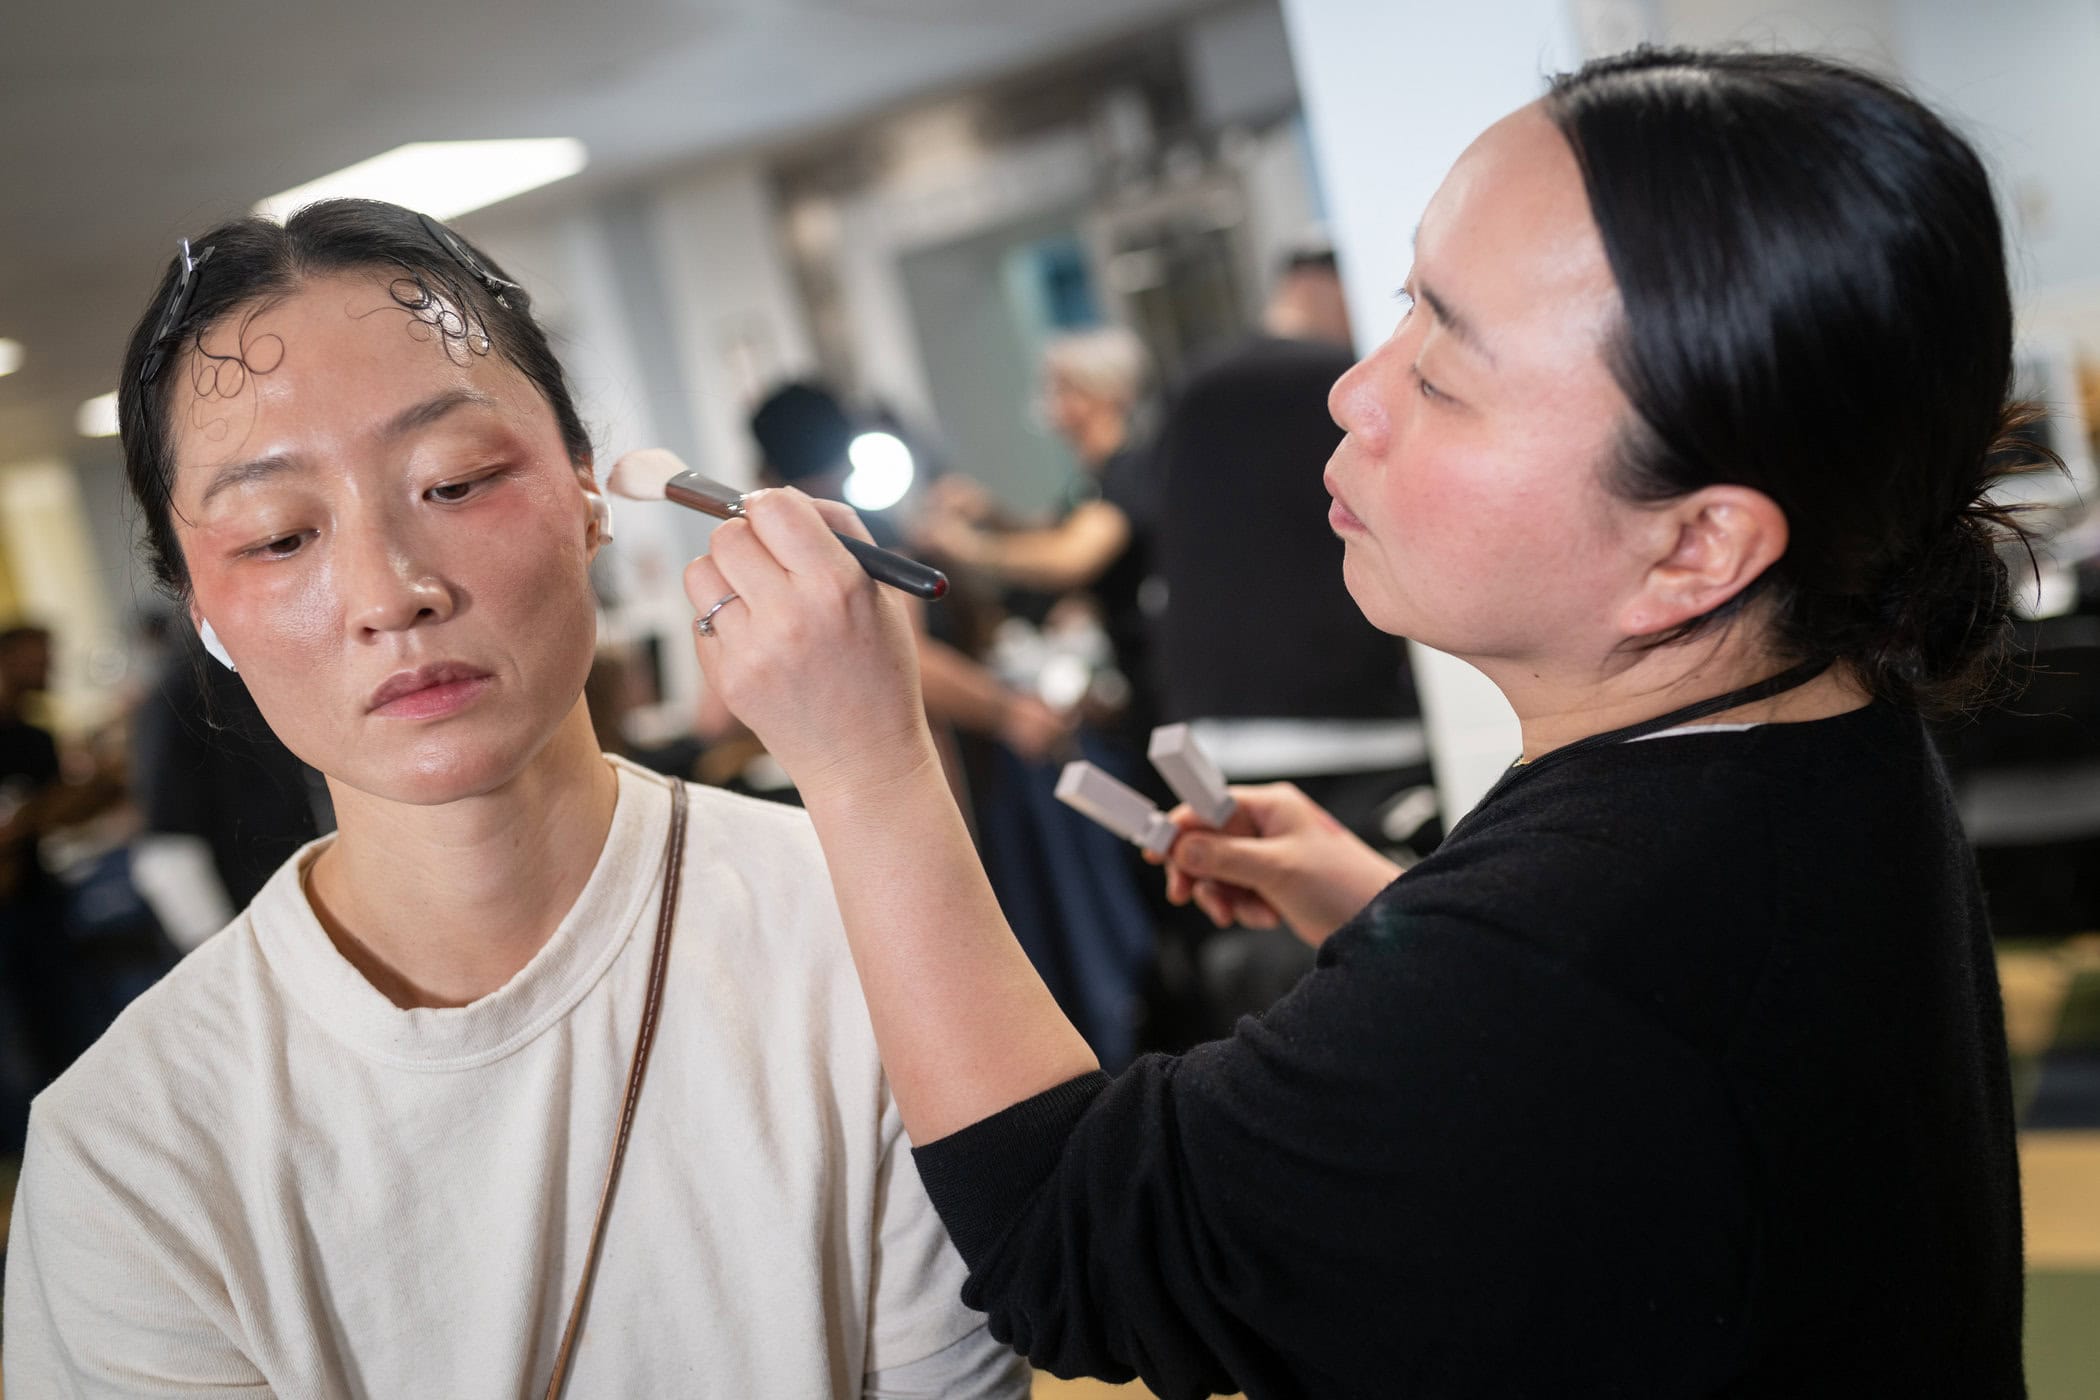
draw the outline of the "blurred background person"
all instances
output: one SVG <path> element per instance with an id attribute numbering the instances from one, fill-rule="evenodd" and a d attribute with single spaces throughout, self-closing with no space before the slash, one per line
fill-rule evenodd
<path id="1" fill-rule="evenodd" d="M 1190 723 L 1199 742 L 1233 783 L 1291 781 L 1357 834 L 1405 863 L 1434 847 L 1436 807 L 1429 760 L 1402 641 L 1373 627 L 1352 604 L 1342 580 L 1342 545 L 1329 525 L 1322 472 L 1343 434 L 1328 412 L 1328 392 L 1354 362 L 1349 319 L 1333 251 L 1323 246 L 1295 250 L 1281 264 L 1258 331 L 1195 365 L 1170 399 L 1159 435 L 1157 565 L 1168 601 L 1157 627 L 1163 718 Z M 1202 939 L 1197 958 L 1214 1013 L 1208 1033 L 1224 1034 L 1235 1016 L 1271 1005 L 1312 966 L 1312 951 L 1281 929 L 1234 929 Z"/>
<path id="2" fill-rule="evenodd" d="M 98 878 L 102 845 L 80 851 L 70 884 L 54 867 L 53 848 L 62 834 L 110 811 L 124 796 L 116 754 L 82 749 L 69 764 L 54 736 L 32 711 L 51 683 L 53 636 L 47 627 L 23 622 L 0 631 L 0 1005 L 7 1012 L 0 1038 L 0 1151 L 20 1151 L 28 1099 L 65 1069 L 93 1039 L 107 1019 L 105 965 L 130 958 L 134 934 L 145 939 L 149 961 L 155 959 L 157 928 L 136 928 L 136 910 L 118 851 L 108 879 Z"/>
<path id="3" fill-rule="evenodd" d="M 1055 775 L 1070 756 L 1111 757 L 1099 738 L 1076 727 L 1073 695 L 1060 707 L 1043 698 L 1043 676 L 1023 668 L 1004 676 L 943 636 L 969 641 L 969 620 L 945 600 L 938 610 L 910 604 L 922 672 L 923 698 L 950 784 L 967 813 L 1010 918 L 1048 985 L 1107 1062 L 1124 1063 L 1134 1051 L 1139 987 L 1155 950 L 1154 919 L 1129 848 L 1054 800 Z M 811 380 L 783 384 L 758 404 L 749 423 L 762 452 L 760 486 L 791 486 L 820 499 L 845 500 L 854 467 L 850 450 L 863 428 L 829 386 Z M 711 695 L 703 704 L 700 732 L 712 745 L 703 776 L 781 794 L 790 788 L 785 775 Z M 872 535 L 887 548 L 909 547 L 898 526 L 879 510 L 866 513 Z"/>
<path id="4" fill-rule="evenodd" d="M 1138 755 L 1155 721 L 1149 610 L 1152 542 L 1158 506 L 1151 461 L 1133 423 L 1152 374 L 1151 358 L 1137 334 L 1118 325 L 1056 335 L 1043 350 L 1039 413 L 1044 423 L 1068 446 L 1079 469 L 1060 517 L 1042 525 L 1017 527 L 1006 523 L 991 494 L 968 476 L 948 475 L 935 484 L 911 538 L 919 548 L 1007 587 L 1084 606 L 1105 632 L 1121 685 L 1112 730 Z M 1039 621 L 1051 620 L 1051 610 L 1034 599 L 1021 605 Z"/>
<path id="5" fill-rule="evenodd" d="M 274 871 L 300 846 L 335 827 L 325 783 L 275 737 L 237 674 L 208 657 L 187 623 L 170 626 L 174 635 L 134 718 L 134 782 L 143 822 L 132 853 L 132 878 L 176 946 L 186 952 L 226 925 L 254 898 Z"/>
<path id="6" fill-rule="evenodd" d="M 1069 743 L 1071 721 L 1037 696 L 1008 685 L 938 632 L 945 619 L 929 620 L 928 610 L 914 602 L 912 612 L 919 639 L 927 712 L 943 736 L 943 759 L 957 792 L 965 791 L 952 731 L 959 730 L 995 741 L 1031 762 L 1063 752 Z M 759 487 L 792 486 L 819 499 L 846 500 L 846 485 L 854 470 L 849 451 L 862 430 L 835 392 L 819 381 L 803 380 L 784 383 L 766 395 L 751 412 L 749 429 L 760 451 Z M 775 792 L 786 788 L 785 776 L 764 767 L 745 772 L 762 752 L 712 697 L 703 697 L 700 736 L 720 751 L 705 763 L 710 779 L 744 782 Z M 902 532 L 885 510 L 870 510 L 863 515 L 876 538 L 885 548 L 907 548 Z"/>

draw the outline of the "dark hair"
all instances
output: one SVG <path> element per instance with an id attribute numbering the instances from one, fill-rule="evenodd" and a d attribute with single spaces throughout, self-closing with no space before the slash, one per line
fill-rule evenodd
<path id="1" fill-rule="evenodd" d="M 312 278 L 355 271 L 392 272 L 391 294 L 404 311 L 455 355 L 502 354 L 536 386 L 553 411 L 567 452 L 578 464 L 592 460 L 591 441 L 576 412 L 562 367 L 530 310 L 528 297 L 493 261 L 451 230 L 411 210 L 374 200 L 337 199 L 303 207 L 282 224 L 254 216 L 224 223 L 192 241 L 197 262 L 185 288 L 183 256 L 173 259 L 127 344 L 119 386 L 119 412 L 129 485 L 144 517 L 146 560 L 160 583 L 180 599 L 188 590 L 188 572 L 171 521 L 174 466 L 169 425 L 171 403 L 180 382 L 196 393 L 239 394 L 249 375 L 269 372 L 283 348 L 248 336 L 247 321 Z M 236 313 L 244 316 L 232 353 L 221 355 L 204 350 L 205 332 Z"/>
<path id="2" fill-rule="evenodd" d="M 1292 249 L 1284 254 L 1279 262 L 1278 276 L 1286 276 L 1302 273 L 1338 274 L 1338 261 L 1334 248 L 1328 245 L 1304 245 Z"/>
<path id="3" fill-rule="evenodd" d="M 772 474 L 786 484 L 845 468 L 854 431 L 852 421 L 837 397 L 825 386 L 814 381 L 798 381 L 779 386 L 758 405 L 750 417 L 750 429 Z"/>
<path id="4" fill-rule="evenodd" d="M 2009 575 L 1998 548 L 2025 535 L 1984 493 L 2007 469 L 2054 459 L 2013 437 L 2033 412 L 2009 404 L 2014 325 L 2001 230 L 1988 175 L 1973 149 L 1930 109 L 1888 82 L 1837 63 L 1794 54 L 1643 49 L 1594 62 L 1554 80 L 1543 107 L 1575 152 L 1624 309 L 1612 366 L 1635 411 L 1610 483 L 1625 498 L 1658 502 L 1723 482 L 1759 489 L 1783 509 L 1790 531 L 1787 553 L 1729 606 L 1643 644 L 1673 643 L 1737 614 L 1749 595 L 1768 599 L 1782 651 L 1849 662 L 1874 694 L 1938 715 L 1978 701 L 1997 672 L 2009 639 Z"/>

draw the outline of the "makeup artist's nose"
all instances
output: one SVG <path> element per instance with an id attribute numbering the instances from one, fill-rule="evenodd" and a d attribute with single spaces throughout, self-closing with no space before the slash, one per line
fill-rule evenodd
<path id="1" fill-rule="evenodd" d="M 457 600 L 451 587 L 398 540 L 376 533 L 339 552 L 338 567 L 341 572 L 347 624 L 358 637 L 403 630 L 425 623 L 447 620 L 456 609 Z"/>
<path id="2" fill-rule="evenodd" d="M 1392 353 L 1392 342 L 1388 341 L 1374 350 L 1341 376 L 1332 387 L 1328 396 L 1329 413 L 1334 422 L 1353 437 L 1365 451 L 1375 454 L 1383 451 L 1390 433 L 1390 418 L 1380 392 L 1382 374 Z"/>

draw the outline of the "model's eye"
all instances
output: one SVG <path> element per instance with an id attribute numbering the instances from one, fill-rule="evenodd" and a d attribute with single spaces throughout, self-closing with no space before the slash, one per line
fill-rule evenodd
<path id="1" fill-rule="evenodd" d="M 426 494 L 429 499 L 442 503 L 457 503 L 468 499 L 480 483 L 476 480 L 442 484 L 432 488 Z"/>
<path id="2" fill-rule="evenodd" d="M 267 559 L 284 559 L 296 554 L 303 546 L 307 537 L 306 531 L 273 538 L 246 551 L 250 556 Z"/>

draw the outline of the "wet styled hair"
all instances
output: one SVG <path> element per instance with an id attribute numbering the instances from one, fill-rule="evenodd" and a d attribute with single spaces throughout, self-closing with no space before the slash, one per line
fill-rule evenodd
<path id="1" fill-rule="evenodd" d="M 1849 662 L 1873 693 L 1930 714 L 1950 714 L 1983 698 L 2009 644 L 2010 590 L 2001 547 L 2025 540 L 2014 518 L 1984 494 L 2005 471 L 2054 459 L 2016 438 L 2035 413 L 2011 403 L 2013 320 L 2002 233 L 1988 175 L 1974 150 L 1933 111 L 1887 81 L 1836 63 L 1795 54 L 1637 49 L 1554 79 L 1543 107 L 1575 152 L 1624 309 L 1610 361 L 1634 414 L 1607 480 L 1623 498 L 1660 502 L 1724 482 L 1758 489 L 1783 509 L 1790 530 L 1786 554 L 1730 605 L 1643 644 L 1678 642 L 1735 616 L 1751 595 L 1768 600 L 1782 651 Z"/>
<path id="2" fill-rule="evenodd" d="M 173 450 L 170 422 L 178 394 L 237 396 L 250 375 L 269 373 L 284 352 L 273 336 L 252 337 L 247 328 L 257 314 L 316 277 L 368 271 L 388 278 L 389 291 L 421 335 L 439 340 L 453 357 L 500 353 L 536 386 L 554 413 L 565 448 L 575 463 L 590 462 L 592 446 L 575 408 L 563 369 L 531 311 L 528 297 L 494 262 L 450 229 L 411 210 L 373 200 L 337 199 L 305 206 L 283 223 L 251 216 L 222 224 L 191 242 L 198 260 L 187 280 L 181 255 L 172 260 L 127 344 L 119 387 L 119 416 L 129 484 L 144 520 L 143 552 L 157 580 L 179 600 L 188 593 L 188 572 L 172 523 Z M 234 317 L 239 321 L 230 353 L 214 354 L 204 348 L 205 333 Z"/>

